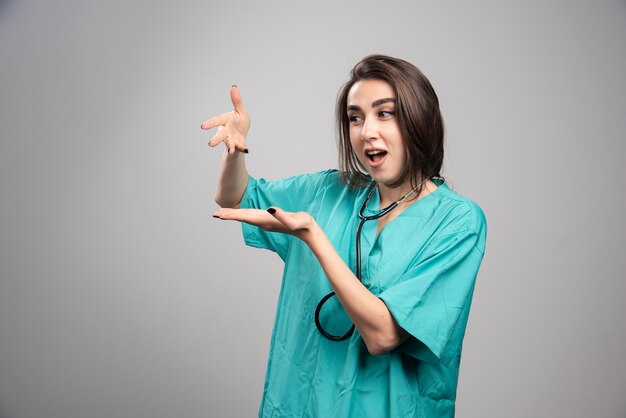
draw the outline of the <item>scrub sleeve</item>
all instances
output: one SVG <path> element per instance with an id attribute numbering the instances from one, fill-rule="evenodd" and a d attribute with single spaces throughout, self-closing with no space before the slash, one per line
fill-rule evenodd
<path id="1" fill-rule="evenodd" d="M 314 198 L 319 186 L 335 170 L 326 170 L 320 172 L 295 176 L 269 182 L 264 179 L 256 179 L 249 176 L 248 183 L 240 204 L 240 208 L 266 209 L 273 205 L 286 211 L 295 212 L 304 210 Z M 245 243 L 250 246 L 265 249 L 276 252 L 285 261 L 290 245 L 295 238 L 287 234 L 265 231 L 257 227 L 242 222 L 242 231 Z"/>
<path id="2" fill-rule="evenodd" d="M 424 361 L 434 363 L 440 360 L 445 349 L 460 325 L 464 331 L 473 292 L 476 273 L 483 257 L 484 245 L 480 232 L 468 229 L 464 231 L 445 235 L 434 240 L 427 250 L 428 258 L 409 268 L 399 283 L 383 291 L 379 296 L 385 303 L 400 327 L 407 331 L 416 341 L 410 340 L 398 349 Z"/>

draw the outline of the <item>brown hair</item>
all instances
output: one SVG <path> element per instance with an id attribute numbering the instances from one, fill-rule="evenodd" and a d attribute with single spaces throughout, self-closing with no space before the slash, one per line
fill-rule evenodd
<path id="1" fill-rule="evenodd" d="M 387 82 L 392 88 L 396 96 L 396 106 L 395 111 L 406 152 L 406 164 L 399 178 L 389 186 L 398 187 L 409 179 L 413 188 L 424 179 L 439 176 L 443 160 L 444 125 L 439 106 L 438 98 L 430 82 L 416 66 L 404 60 L 382 55 L 369 55 L 356 64 L 352 70 L 350 79 L 339 92 L 336 109 L 338 134 L 339 166 L 342 180 L 350 187 L 360 187 L 368 182 L 364 168 L 357 159 L 351 145 L 349 133 L 350 126 L 347 111 L 347 96 L 354 83 L 364 79 L 377 79 Z M 416 197 L 421 192 L 421 186 L 415 195 Z"/>

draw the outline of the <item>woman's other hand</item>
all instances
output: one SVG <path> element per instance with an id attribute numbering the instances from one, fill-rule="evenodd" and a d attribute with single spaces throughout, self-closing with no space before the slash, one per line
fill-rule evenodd
<path id="1" fill-rule="evenodd" d="M 234 110 L 209 119 L 202 124 L 201 129 L 208 130 L 218 126 L 218 131 L 209 142 L 209 146 L 214 147 L 223 142 L 226 146 L 230 155 L 234 154 L 236 150 L 246 153 L 248 152 L 246 145 L 246 137 L 250 127 L 250 118 L 246 110 L 237 86 L 233 85 L 230 92 Z"/>
<path id="2" fill-rule="evenodd" d="M 266 210 L 258 209 L 237 209 L 223 208 L 215 212 L 212 216 L 225 220 L 233 220 L 254 225 L 271 232 L 277 232 L 289 234 L 297 237 L 306 242 L 313 230 L 316 223 L 312 216 L 306 212 L 288 212 L 273 206 Z"/>

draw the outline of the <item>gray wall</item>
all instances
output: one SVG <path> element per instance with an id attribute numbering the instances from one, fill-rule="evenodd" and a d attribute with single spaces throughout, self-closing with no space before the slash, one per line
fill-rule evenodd
<path id="1" fill-rule="evenodd" d="M 626 417 L 626 258 L 624 254 L 626 175 L 626 3 L 622 0 L 581 1 L 469 2 L 402 1 L 296 2 L 2 1 L 0 7 L 0 418 L 245 417 L 257 415 L 282 265 L 276 255 L 243 246 L 238 225 L 211 218 L 221 149 L 208 149 L 209 134 L 198 129 L 204 119 L 230 109 L 228 90 L 237 82 L 253 119 L 248 156 L 250 173 L 272 179 L 335 166 L 333 102 L 352 65 L 366 54 L 377 52 L 403 57 L 419 66 L 430 78 L 440 97 L 448 130 L 445 172 L 453 187 L 482 205 L 489 222 L 488 250 L 479 277 L 463 355 L 458 400 L 458 417 Z"/>

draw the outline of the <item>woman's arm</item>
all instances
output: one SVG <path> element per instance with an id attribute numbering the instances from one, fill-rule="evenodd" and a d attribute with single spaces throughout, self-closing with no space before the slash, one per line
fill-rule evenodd
<path id="1" fill-rule="evenodd" d="M 209 146 L 214 147 L 222 142 L 227 146 L 223 157 L 215 200 L 220 207 L 238 208 L 247 185 L 248 175 L 243 154 L 247 153 L 246 138 L 250 125 L 250 118 L 246 110 L 237 86 L 232 86 L 230 94 L 234 110 L 212 118 L 206 121 L 200 127 L 205 130 L 220 127 L 209 143 Z"/>
<path id="2" fill-rule="evenodd" d="M 391 351 L 408 338 L 409 334 L 398 325 L 383 301 L 370 292 L 357 278 L 339 255 L 332 244 L 317 223 L 313 221 L 311 227 L 303 234 L 302 238 L 310 248 L 320 263 L 336 295 L 361 335 L 371 355 L 379 355 Z"/>
<path id="3" fill-rule="evenodd" d="M 311 215 L 305 212 L 286 212 L 278 208 L 272 207 L 266 211 L 257 209 L 220 209 L 213 215 L 224 220 L 236 220 L 258 226 L 269 231 L 291 234 L 303 240 L 311 249 L 318 260 L 338 298 L 362 337 L 370 353 L 374 355 L 380 355 L 392 350 L 408 338 L 409 334 L 398 325 L 383 301 L 371 293 L 357 278 L 339 255 L 330 241 Z"/>
<path id="4" fill-rule="evenodd" d="M 241 200 L 247 186 L 248 180 L 248 173 L 245 164 L 245 158 L 243 153 L 236 151 L 232 154 L 226 150 L 223 155 L 219 179 L 216 192 L 215 201 L 220 207 L 231 208 L 239 208 Z"/>

